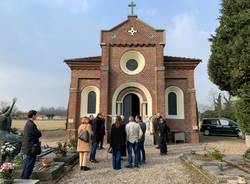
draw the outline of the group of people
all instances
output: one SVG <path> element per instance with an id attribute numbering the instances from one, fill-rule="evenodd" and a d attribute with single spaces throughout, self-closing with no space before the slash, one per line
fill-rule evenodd
<path id="1" fill-rule="evenodd" d="M 113 125 L 112 124 L 110 139 L 110 146 L 109 150 L 112 154 L 112 161 L 113 169 L 117 170 L 121 169 L 121 160 L 128 154 L 128 163 L 127 168 L 139 167 L 139 164 L 145 163 L 146 158 L 145 155 L 144 144 L 146 128 L 146 124 L 142 120 L 141 116 L 136 116 L 135 120 L 131 115 L 129 118 L 129 122 L 126 123 L 123 116 L 117 116 Z M 104 134 L 102 129 L 103 127 L 105 132 L 104 120 L 103 116 L 100 112 L 96 118 L 90 117 L 85 117 L 81 118 L 81 124 L 78 129 L 78 135 L 80 135 L 83 131 L 87 131 L 90 137 L 91 137 L 91 141 L 85 141 L 79 138 L 78 139 L 77 150 L 79 153 L 79 160 L 80 170 L 86 171 L 90 169 L 87 165 L 88 154 L 90 153 L 89 161 L 94 163 L 98 163 L 95 157 L 97 148 L 99 144 L 103 141 L 103 136 Z"/>
<path id="2" fill-rule="evenodd" d="M 136 116 L 135 120 L 134 117 L 130 115 L 128 123 L 124 122 L 124 120 L 123 116 L 117 116 L 114 124 L 113 124 L 111 129 L 110 146 L 112 149 L 112 161 L 113 169 L 117 170 L 121 169 L 121 164 L 122 156 L 126 156 L 126 149 L 127 147 L 128 159 L 128 163 L 127 168 L 139 167 L 139 164 L 141 164 L 145 163 L 146 159 L 144 146 L 146 127 L 146 125 L 142 120 L 141 116 Z"/>
<path id="3" fill-rule="evenodd" d="M 128 122 L 125 123 L 124 116 L 116 116 L 114 124 L 112 124 L 110 136 L 110 145 L 109 152 L 112 153 L 112 163 L 113 169 L 117 170 L 121 169 L 121 162 L 123 158 L 127 156 L 128 160 L 127 168 L 138 168 L 140 164 L 144 164 L 146 161 L 146 156 L 144 146 L 145 139 L 146 125 L 142 120 L 142 117 L 138 115 L 136 117 L 130 116 Z M 87 162 L 88 154 L 90 151 L 90 155 L 89 162 L 99 163 L 95 158 L 97 148 L 99 143 L 103 141 L 103 136 L 106 134 L 102 132 L 105 131 L 104 120 L 103 116 L 100 112 L 96 118 L 90 117 L 83 117 L 81 120 L 82 124 L 79 126 L 78 133 L 79 135 L 83 130 L 87 130 L 89 134 L 92 138 L 92 141 L 88 143 L 78 138 L 77 152 L 78 151 L 80 156 L 79 163 L 81 170 L 89 170 L 90 168 L 86 166 Z M 160 150 L 161 155 L 167 155 L 167 147 L 169 128 L 165 120 L 159 113 L 153 117 L 154 138 L 155 142 Z M 104 128 L 104 130 L 101 129 Z"/>
<path id="4" fill-rule="evenodd" d="M 127 155 L 128 161 L 127 168 L 138 168 L 140 164 L 144 164 L 146 160 L 144 145 L 145 140 L 146 124 L 142 121 L 142 117 L 138 115 L 136 117 L 130 116 L 128 122 L 125 123 L 124 116 L 116 116 L 114 125 L 112 124 L 110 139 L 110 146 L 109 150 L 112 154 L 112 163 L 113 169 L 117 170 L 121 169 L 121 162 Z M 105 119 L 101 112 L 96 117 L 90 116 L 81 118 L 81 123 L 78 129 L 77 151 L 79 152 L 79 161 L 80 169 L 86 171 L 91 169 L 87 165 L 87 160 L 94 163 L 98 163 L 95 157 L 98 148 L 103 150 L 103 141 L 105 134 Z M 22 150 L 26 157 L 24 164 L 22 175 L 22 179 L 29 179 L 32 173 L 37 156 L 41 153 L 41 144 L 39 139 L 42 135 L 38 129 L 34 121 L 37 115 L 37 111 L 33 110 L 28 112 L 28 120 L 25 125 L 22 146 Z M 161 155 L 167 155 L 167 145 L 169 129 L 164 118 L 158 113 L 153 119 L 153 130 L 155 143 L 160 150 Z M 83 131 L 87 132 L 88 141 L 84 141 L 78 137 Z"/>

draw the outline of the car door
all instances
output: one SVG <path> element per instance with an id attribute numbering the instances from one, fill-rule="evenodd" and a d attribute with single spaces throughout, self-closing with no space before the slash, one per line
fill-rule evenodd
<path id="1" fill-rule="evenodd" d="M 234 123 L 231 121 L 229 121 L 229 126 L 230 126 L 232 130 L 232 134 L 237 135 L 240 130 L 239 126 L 235 123 Z"/>
<path id="2" fill-rule="evenodd" d="M 221 134 L 221 133 L 222 129 L 221 131 L 222 126 L 220 124 L 219 119 L 211 119 L 211 133 Z"/>
<path id="3" fill-rule="evenodd" d="M 227 134 L 228 135 L 233 134 L 233 129 L 230 125 L 228 120 L 224 119 L 220 119 L 219 122 L 220 120 L 221 128 L 221 134 Z"/>

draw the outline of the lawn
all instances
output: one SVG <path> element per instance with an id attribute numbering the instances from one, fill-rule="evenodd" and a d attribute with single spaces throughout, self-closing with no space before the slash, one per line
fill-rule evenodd
<path id="1" fill-rule="evenodd" d="M 37 120 L 35 121 L 37 125 L 40 130 L 52 130 L 61 129 L 65 129 L 65 124 L 66 120 Z M 21 131 L 24 129 L 24 126 L 27 120 L 12 120 L 12 128 L 16 128 Z"/>

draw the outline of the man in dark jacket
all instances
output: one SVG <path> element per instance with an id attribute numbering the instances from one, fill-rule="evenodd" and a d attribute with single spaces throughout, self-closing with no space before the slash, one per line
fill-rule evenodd
<path id="1" fill-rule="evenodd" d="M 100 151 L 102 149 L 104 149 L 103 144 L 105 133 L 105 121 L 104 117 L 102 117 L 102 121 L 100 131 L 100 141 L 99 139 L 100 143 L 99 147 Z"/>
<path id="2" fill-rule="evenodd" d="M 101 130 L 103 115 L 100 113 L 98 113 L 97 117 L 93 120 L 92 127 L 93 132 L 92 143 L 92 147 L 90 155 L 90 161 L 95 163 L 99 162 L 95 159 L 96 153 L 96 151 L 98 147 L 98 144 L 100 140 L 101 134 Z"/>
<path id="3" fill-rule="evenodd" d="M 37 154 L 38 156 L 41 152 L 41 145 L 39 141 L 39 139 L 42 135 L 41 133 L 34 122 L 34 120 L 36 120 L 37 111 L 33 110 L 32 110 L 28 112 L 28 119 L 24 128 L 24 132 L 22 148 L 23 153 L 26 155 L 26 159 L 25 160 L 22 174 L 21 178 L 24 179 L 29 179 L 32 173 L 36 160 Z"/>

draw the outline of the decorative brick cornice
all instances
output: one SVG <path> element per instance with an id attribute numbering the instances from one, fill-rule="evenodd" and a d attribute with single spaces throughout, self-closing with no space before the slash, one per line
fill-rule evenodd
<path id="1" fill-rule="evenodd" d="M 181 69 L 194 70 L 199 63 L 198 61 L 188 61 L 182 60 L 184 61 L 177 61 L 179 62 L 175 61 L 167 62 L 164 63 L 167 70 L 168 69 Z"/>
<path id="2" fill-rule="evenodd" d="M 113 47 L 155 47 L 156 45 L 157 44 L 147 43 L 111 43 L 110 45 Z"/>

